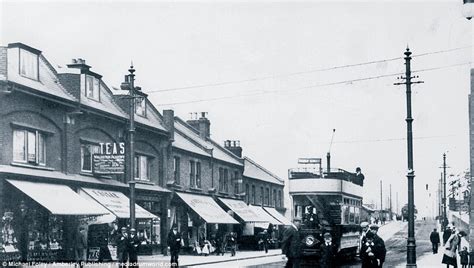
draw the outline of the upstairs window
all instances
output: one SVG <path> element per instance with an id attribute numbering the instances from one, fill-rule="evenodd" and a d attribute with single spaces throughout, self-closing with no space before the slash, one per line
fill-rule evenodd
<path id="1" fill-rule="evenodd" d="M 273 198 L 272 205 L 270 206 L 276 207 L 277 205 L 277 196 L 276 191 L 277 190 L 273 189 Z"/>
<path id="2" fill-rule="evenodd" d="M 140 116 L 145 117 L 146 117 L 146 98 L 137 98 L 135 104 L 135 113 Z"/>
<path id="3" fill-rule="evenodd" d="M 100 101 L 100 80 L 95 77 L 90 75 L 86 75 L 86 79 L 85 94 L 87 98 L 92 99 L 96 101 Z"/>
<path id="4" fill-rule="evenodd" d="M 200 162 L 196 162 L 196 186 L 197 188 L 201 188 L 201 164 Z"/>
<path id="5" fill-rule="evenodd" d="M 264 188 L 262 187 L 260 187 L 260 205 L 263 205 L 264 203 Z"/>
<path id="6" fill-rule="evenodd" d="M 223 177 L 223 168 L 219 168 L 219 191 L 222 192 L 224 188 Z"/>
<path id="7" fill-rule="evenodd" d="M 14 130 L 13 137 L 13 158 L 14 162 L 17 162 L 38 165 L 45 165 L 46 153 L 45 138 L 44 134 L 37 131 L 23 130 Z"/>
<path id="8" fill-rule="evenodd" d="M 174 157 L 174 179 L 175 183 L 179 185 L 180 183 L 180 158 L 178 157 Z"/>
<path id="9" fill-rule="evenodd" d="M 38 80 L 39 80 L 39 71 L 38 73 L 39 60 L 38 55 L 29 51 L 20 48 L 20 52 L 19 56 L 20 60 L 19 71 L 20 75 L 31 79 Z"/>
<path id="10" fill-rule="evenodd" d="M 146 181 L 150 181 L 149 170 L 149 164 L 150 160 L 149 157 L 141 155 L 135 155 L 135 161 L 134 166 L 135 172 L 134 172 L 136 181 L 137 180 Z"/>
<path id="11" fill-rule="evenodd" d="M 264 205 L 269 205 L 269 195 L 270 191 L 269 188 L 266 188 L 265 201 Z"/>
<path id="12" fill-rule="evenodd" d="M 250 202 L 250 193 L 249 184 L 246 184 L 245 187 L 245 199 L 247 204 L 251 203 Z"/>
<path id="13" fill-rule="evenodd" d="M 191 188 L 195 188 L 196 187 L 195 174 L 195 163 L 194 161 L 190 161 L 190 186 Z"/>
<path id="14" fill-rule="evenodd" d="M 84 172 L 92 172 L 93 170 L 93 155 L 95 154 L 99 154 L 100 152 L 100 146 L 96 144 L 81 144 L 81 171 Z"/>
<path id="15" fill-rule="evenodd" d="M 255 185 L 252 185 L 252 195 L 251 193 L 252 197 L 252 204 L 254 204 L 255 206 L 256 202 L 256 190 Z"/>
<path id="16" fill-rule="evenodd" d="M 229 180 L 228 175 L 228 169 L 224 169 L 224 187 L 223 191 L 227 193 L 229 189 L 228 188 L 228 182 L 229 184 L 228 178 Z"/>

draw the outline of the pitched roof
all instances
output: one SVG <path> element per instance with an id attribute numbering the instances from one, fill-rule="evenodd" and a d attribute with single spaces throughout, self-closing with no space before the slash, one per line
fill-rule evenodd
<path id="1" fill-rule="evenodd" d="M 243 176 L 255 179 L 281 185 L 284 185 L 284 181 L 266 169 L 259 165 L 248 157 L 244 157 L 244 171 Z"/>
<path id="2" fill-rule="evenodd" d="M 215 142 L 210 139 L 204 139 L 199 135 L 198 131 L 178 117 L 175 117 L 175 130 L 184 137 L 190 139 L 193 143 L 204 151 L 208 150 L 212 150 L 212 156 L 216 159 L 229 163 L 241 166 L 243 166 L 242 160 L 233 154 L 233 153 L 222 147 Z"/>

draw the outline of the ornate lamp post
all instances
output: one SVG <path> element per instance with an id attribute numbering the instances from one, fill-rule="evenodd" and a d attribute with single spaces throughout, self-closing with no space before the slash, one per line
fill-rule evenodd
<path id="1" fill-rule="evenodd" d="M 135 107 L 136 103 L 136 99 L 141 99 L 147 96 L 141 92 L 141 88 L 134 85 L 135 75 L 135 70 L 132 63 L 130 67 L 128 75 L 125 75 L 125 81 L 121 85 L 121 90 L 128 90 L 129 94 L 127 98 L 129 99 L 129 109 L 128 148 L 127 175 L 130 192 L 130 228 L 135 228 L 136 223 L 135 210 L 135 184 L 134 169 L 135 171 L 134 162 L 135 155 L 134 150 L 134 142 L 135 126 L 134 117 L 136 109 Z"/>

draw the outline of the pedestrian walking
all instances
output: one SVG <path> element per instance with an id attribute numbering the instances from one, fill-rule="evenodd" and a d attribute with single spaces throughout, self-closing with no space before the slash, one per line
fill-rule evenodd
<path id="1" fill-rule="evenodd" d="M 456 233 L 452 234 L 450 238 L 446 241 L 445 247 L 445 251 L 443 256 L 442 263 L 447 265 L 447 268 L 451 265 L 456 268 L 457 268 L 457 261 L 456 252 L 460 246 L 461 238 L 467 235 L 464 231 L 460 231 L 460 232 L 456 234 Z"/>
<path id="2" fill-rule="evenodd" d="M 385 258 L 384 248 L 381 247 L 383 246 L 375 241 L 375 237 L 376 235 L 372 232 L 368 232 L 366 236 L 366 241 L 362 246 L 360 254 L 362 262 L 362 268 L 378 268 L 383 266 L 383 261 Z"/>
<path id="3" fill-rule="evenodd" d="M 336 267 L 335 264 L 335 260 L 337 251 L 337 247 L 336 246 L 332 241 L 332 237 L 330 233 L 325 233 L 323 237 L 324 237 L 324 242 L 320 246 L 321 257 L 320 262 L 320 267 L 323 268 L 329 268 Z"/>
<path id="4" fill-rule="evenodd" d="M 444 247 L 446 243 L 449 238 L 451 237 L 452 231 L 450 227 L 451 226 L 446 226 L 445 231 L 443 233 L 443 245 Z"/>
<path id="5" fill-rule="evenodd" d="M 178 231 L 177 225 L 175 224 L 174 224 L 168 235 L 168 244 L 170 251 L 171 258 L 170 263 L 171 263 L 171 267 L 179 267 L 178 259 L 180 250 L 184 243 L 183 242 L 181 235 Z"/>
<path id="6" fill-rule="evenodd" d="M 131 230 L 130 228 L 130 236 L 128 242 L 128 247 L 127 247 L 129 255 L 129 260 L 130 266 L 137 267 L 138 267 L 138 254 L 139 246 L 141 242 L 136 233 L 136 230 L 132 228 Z"/>
<path id="7" fill-rule="evenodd" d="M 462 268 L 467 268 L 467 266 L 469 262 L 469 254 L 467 250 L 467 247 L 463 247 L 463 248 L 459 253 L 460 257 L 460 261 Z"/>
<path id="8" fill-rule="evenodd" d="M 300 268 L 300 262 L 302 247 L 302 239 L 299 230 L 301 223 L 301 218 L 293 218 L 293 225 L 288 227 L 283 234 L 283 238 L 281 244 L 282 250 L 282 254 L 286 255 L 287 259 L 288 259 L 285 268 Z"/>
<path id="9" fill-rule="evenodd" d="M 236 254 L 237 241 L 237 237 L 235 232 L 230 232 L 229 236 L 228 237 L 227 245 L 229 246 L 231 253 L 231 257 L 235 256 Z"/>
<path id="10" fill-rule="evenodd" d="M 117 240 L 117 258 L 119 263 L 119 267 L 127 267 L 128 265 L 128 257 L 129 259 L 128 252 L 129 237 L 128 235 L 127 228 L 122 226 L 121 231 L 121 232 L 118 239 Z"/>
<path id="11" fill-rule="evenodd" d="M 438 233 L 436 228 L 434 228 L 430 235 L 430 240 L 432 244 L 432 248 L 433 254 L 437 254 L 438 253 L 438 249 L 440 242 L 440 238 L 439 233 Z"/>
<path id="12" fill-rule="evenodd" d="M 377 250 L 379 250 L 378 254 L 380 261 L 381 262 L 379 267 L 383 267 L 382 266 L 385 261 L 386 253 L 386 248 L 384 242 L 384 241 L 379 235 L 378 237 L 378 232 L 379 226 L 375 225 L 371 225 L 370 228 L 370 233 L 374 234 L 373 235 L 373 241 L 376 245 L 377 243 Z"/>
<path id="13" fill-rule="evenodd" d="M 85 228 L 82 225 L 78 230 L 76 237 L 75 250 L 75 258 L 78 266 L 82 268 L 84 264 L 84 263 L 87 259 L 87 236 Z"/>
<path id="14" fill-rule="evenodd" d="M 358 249 L 360 254 L 360 250 L 361 248 L 363 243 L 365 243 L 365 239 L 366 235 L 369 230 L 369 223 L 367 222 L 362 222 L 360 225 L 361 229 L 361 233 L 359 241 L 359 247 Z"/>

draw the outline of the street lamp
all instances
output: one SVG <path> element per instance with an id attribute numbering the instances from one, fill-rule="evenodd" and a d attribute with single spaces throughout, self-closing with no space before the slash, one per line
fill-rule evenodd
<path id="1" fill-rule="evenodd" d="M 408 47 L 404 53 L 404 56 L 406 68 L 405 77 L 400 77 L 400 79 L 404 79 L 406 82 L 396 83 L 394 85 L 406 85 L 406 95 L 407 115 L 406 119 L 407 125 L 407 143 L 408 165 L 407 179 L 408 181 L 408 228 L 407 251 L 407 267 L 416 267 L 416 245 L 414 233 L 414 180 L 415 175 L 413 165 L 413 138 L 412 123 L 413 121 L 411 107 L 411 84 L 422 83 L 422 81 L 413 82 L 412 78 L 419 78 L 416 76 L 412 77 L 410 63 L 412 54 Z"/>
<path id="2" fill-rule="evenodd" d="M 463 16 L 467 18 L 465 19 L 471 20 L 474 15 L 474 0 L 463 0 L 463 4 L 462 11 Z"/>
<path id="3" fill-rule="evenodd" d="M 140 99 L 146 97 L 145 93 L 141 92 L 141 88 L 134 85 L 135 75 L 135 70 L 132 63 L 130 67 L 128 75 L 125 75 L 125 81 L 121 83 L 121 89 L 129 91 L 129 122 L 128 149 L 127 174 L 130 193 L 130 228 L 135 228 L 136 223 L 135 210 L 135 193 L 134 162 L 135 155 L 134 152 L 134 142 L 135 126 L 134 117 L 135 111 L 136 99 Z"/>

